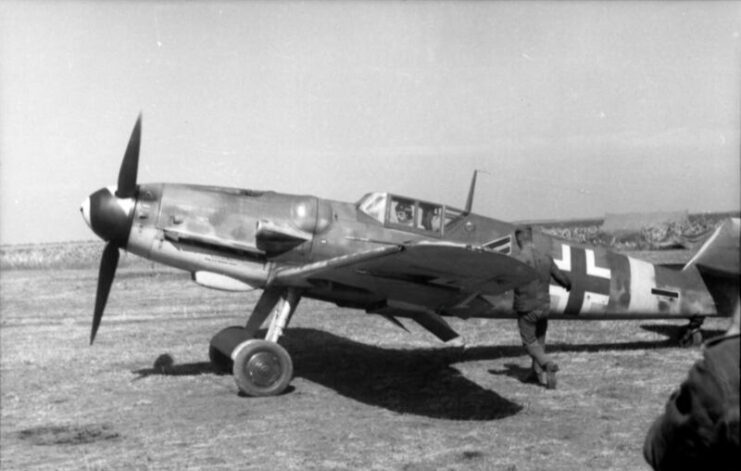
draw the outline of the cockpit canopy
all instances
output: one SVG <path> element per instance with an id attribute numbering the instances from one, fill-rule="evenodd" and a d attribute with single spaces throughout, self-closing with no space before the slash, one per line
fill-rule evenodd
<path id="1" fill-rule="evenodd" d="M 463 217 L 463 211 L 443 205 L 385 193 L 368 193 L 356 204 L 359 210 L 380 223 L 388 227 L 416 232 L 431 233 L 435 235 L 443 235 L 445 230 Z"/>

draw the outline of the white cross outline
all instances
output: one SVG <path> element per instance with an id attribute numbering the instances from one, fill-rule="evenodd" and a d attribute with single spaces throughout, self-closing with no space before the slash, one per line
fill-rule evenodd
<path id="1" fill-rule="evenodd" d="M 549 284 L 549 293 L 551 296 L 551 309 L 557 312 L 563 313 L 568 303 L 569 298 L 569 294 L 562 286 L 555 284 Z M 554 262 L 560 270 L 571 272 L 571 247 L 565 244 L 561 244 L 561 259 L 554 259 Z"/>
<path id="2" fill-rule="evenodd" d="M 594 250 L 589 249 L 585 249 L 586 261 L 586 271 L 588 275 L 602 278 L 611 279 L 611 269 L 596 266 Z"/>
<path id="3" fill-rule="evenodd" d="M 597 293 L 585 290 L 584 295 L 584 299 L 581 307 L 578 313 L 603 312 L 609 302 L 610 297 L 609 294 Z M 611 268 L 597 267 L 594 250 L 585 248 L 586 270 L 586 275 L 607 279 L 611 279 Z M 563 312 L 567 306 L 570 294 L 564 288 L 559 285 L 550 284 L 549 289 L 549 293 L 551 296 L 551 308 L 556 311 Z M 561 259 L 554 259 L 554 262 L 559 269 L 571 273 L 572 269 L 571 245 L 561 244 Z"/>
<path id="4" fill-rule="evenodd" d="M 561 259 L 554 259 L 556 266 L 561 270 L 571 272 L 571 247 L 565 244 L 561 244 Z"/>

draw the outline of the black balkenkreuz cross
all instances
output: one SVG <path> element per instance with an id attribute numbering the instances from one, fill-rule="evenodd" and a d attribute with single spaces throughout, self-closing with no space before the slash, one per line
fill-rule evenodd
<path id="1" fill-rule="evenodd" d="M 483 246 L 484 248 L 501 253 L 509 255 L 511 252 L 512 243 L 512 239 L 510 235 L 484 243 Z"/>
<path id="2" fill-rule="evenodd" d="M 572 283 L 572 287 L 568 295 L 568 300 L 564 309 L 564 314 L 571 315 L 579 314 L 584 308 L 588 309 L 590 304 L 586 306 L 585 299 L 598 298 L 604 302 L 600 304 L 606 304 L 609 299 L 611 270 L 607 268 L 597 267 L 593 250 L 574 247 L 562 243 L 562 256 L 560 260 L 555 260 L 558 267 L 567 273 Z"/>

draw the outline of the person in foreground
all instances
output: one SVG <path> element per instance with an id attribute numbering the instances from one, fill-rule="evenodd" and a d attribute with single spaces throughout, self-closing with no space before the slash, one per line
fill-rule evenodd
<path id="1" fill-rule="evenodd" d="M 704 346 L 703 358 L 693 365 L 679 389 L 672 393 L 666 405 L 664 413 L 657 418 L 651 426 L 645 439 L 643 451 L 644 457 L 654 470 L 701 469 L 716 470 L 737 469 L 741 458 L 739 446 L 739 320 L 741 304 L 737 304 L 731 327 L 725 335 L 709 340 Z"/>
<path id="2" fill-rule="evenodd" d="M 571 283 L 569 279 L 555 264 L 554 260 L 548 255 L 538 250 L 534 245 L 532 239 L 532 230 L 530 226 L 516 228 L 515 236 L 520 252 L 514 257 L 533 268 L 537 274 L 536 279 L 529 283 L 514 290 L 514 300 L 513 307 L 518 317 L 517 321 L 520 334 L 525 349 L 532 359 L 531 380 L 544 384 L 549 389 L 556 389 L 556 374 L 558 367 L 545 352 L 545 343 L 550 307 L 550 299 L 549 286 L 552 278 L 569 292 L 571 288 Z"/>

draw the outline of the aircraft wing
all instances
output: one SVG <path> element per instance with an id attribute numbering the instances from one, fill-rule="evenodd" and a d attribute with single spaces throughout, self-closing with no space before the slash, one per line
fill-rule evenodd
<path id="1" fill-rule="evenodd" d="M 536 276 L 533 269 L 510 256 L 487 250 L 461 244 L 442 242 L 418 242 L 384 247 L 302 266 L 281 270 L 275 274 L 274 281 L 287 284 L 310 283 L 321 280 L 341 283 L 374 292 L 387 299 L 404 300 L 414 304 L 438 307 L 460 302 L 463 298 L 481 295 L 496 295 L 533 280 Z"/>
<path id="2" fill-rule="evenodd" d="M 391 254 L 399 252 L 403 250 L 403 246 L 397 245 L 388 245 L 381 247 L 365 251 L 337 257 L 295 267 L 285 268 L 280 269 L 270 278 L 269 283 L 277 282 L 290 285 L 299 284 L 313 277 L 342 270 L 364 262 L 369 260 L 380 259 Z"/>

